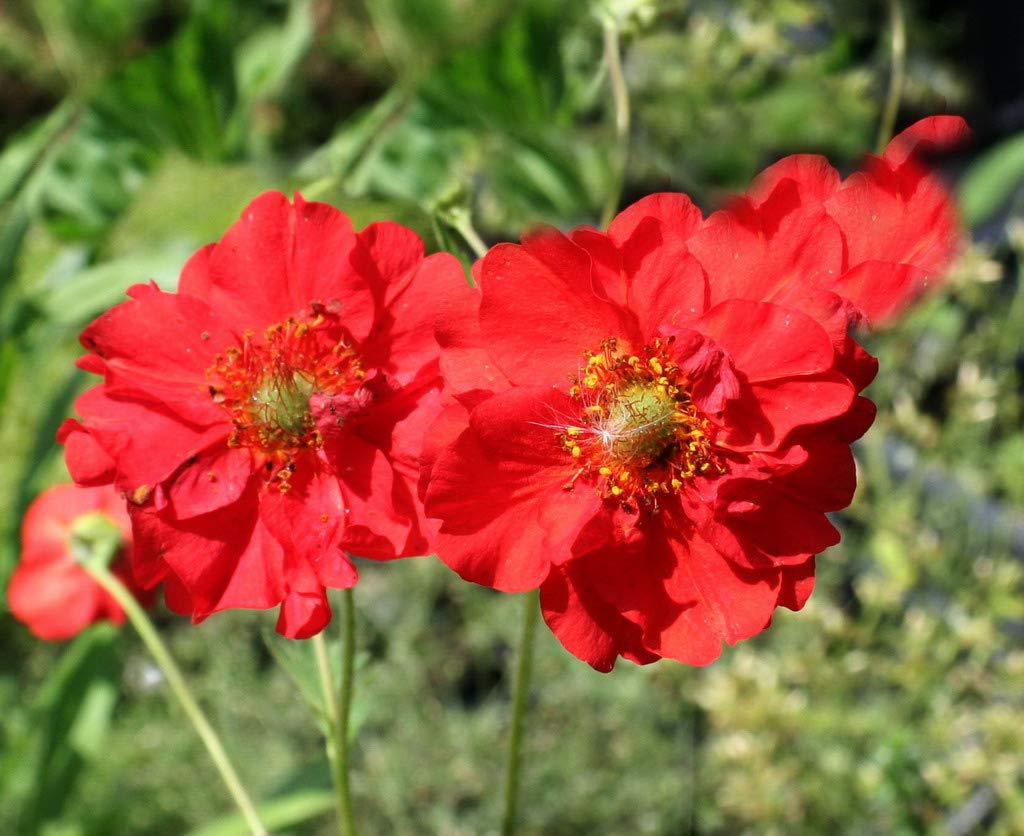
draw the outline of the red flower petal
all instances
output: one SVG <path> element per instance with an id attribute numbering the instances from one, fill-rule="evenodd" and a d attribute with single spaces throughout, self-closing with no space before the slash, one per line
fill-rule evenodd
<path id="1" fill-rule="evenodd" d="M 495 247 L 484 257 L 481 269 L 481 284 L 485 290 L 480 310 L 481 329 L 487 336 L 489 353 L 510 380 L 529 385 L 560 384 L 578 367 L 582 352 L 596 348 L 608 337 L 635 338 L 635 324 L 624 310 L 605 298 L 594 297 L 591 262 L 587 253 L 559 233 L 549 230 L 524 240 L 524 246 L 507 244 Z"/>
<path id="2" fill-rule="evenodd" d="M 799 187 L 792 180 L 782 180 L 769 197 L 757 207 L 748 201 L 739 201 L 730 210 L 716 213 L 709 218 L 702 229 L 689 240 L 689 249 L 702 265 L 708 277 L 711 306 L 726 299 L 746 299 L 768 302 L 794 283 L 814 288 L 822 276 L 839 275 L 843 267 L 844 245 L 840 229 L 820 207 L 810 207 L 802 203 Z"/>
<path id="3" fill-rule="evenodd" d="M 102 386 L 96 386 L 82 394 L 76 401 L 76 410 L 84 416 L 83 426 L 107 456 L 116 462 L 116 486 L 131 496 L 140 490 L 142 499 L 156 485 L 171 476 L 186 462 L 217 441 L 223 439 L 227 429 L 215 426 L 205 430 L 196 429 L 176 419 L 161 404 L 149 404 L 134 400 L 108 397 Z M 67 460 L 68 467 L 77 479 L 79 448 L 73 446 Z M 87 478 L 96 474 L 88 468 L 82 475 Z"/>
<path id="4" fill-rule="evenodd" d="M 481 295 L 478 288 L 465 285 L 459 286 L 449 283 L 437 289 L 439 300 L 439 311 L 435 321 L 435 337 L 441 349 L 440 367 L 449 393 L 456 397 L 473 392 L 493 393 L 508 388 L 508 380 L 494 362 L 487 350 L 480 327 L 479 314 Z"/>
<path id="5" fill-rule="evenodd" d="M 797 187 L 801 202 L 811 205 L 819 205 L 829 198 L 840 185 L 840 176 L 827 159 L 818 155 L 800 154 L 785 157 L 766 169 L 756 177 L 745 194 L 757 207 L 769 199 L 784 181 L 791 181 Z"/>
<path id="6" fill-rule="evenodd" d="M 825 422 L 846 414 L 854 402 L 855 389 L 845 376 L 832 372 L 822 374 L 754 384 L 745 389 L 744 397 L 730 403 L 727 409 L 728 444 L 736 448 L 769 450 L 778 448 L 796 428 Z"/>
<path id="7" fill-rule="evenodd" d="M 719 486 L 716 518 L 721 525 L 709 529 L 709 538 L 717 549 L 750 568 L 762 568 L 767 564 L 799 563 L 839 542 L 839 534 L 822 511 L 793 498 L 773 482 L 747 479 L 729 479 Z"/>
<path id="8" fill-rule="evenodd" d="M 587 571 L 574 571 L 575 561 L 564 565 L 554 567 L 540 589 L 540 601 L 545 622 L 567 650 L 601 672 L 609 672 L 620 655 L 641 665 L 656 661 L 659 657 L 645 648 L 642 641 L 642 631 L 639 625 L 625 617 L 594 590 Z"/>
<path id="9" fill-rule="evenodd" d="M 220 446 L 202 454 L 176 477 L 169 487 L 168 497 L 176 519 L 185 519 L 211 512 L 237 501 L 241 496 L 253 475 L 252 455 L 249 449 Z"/>
<path id="10" fill-rule="evenodd" d="M 783 566 L 781 571 L 782 583 L 778 604 L 791 610 L 797 611 L 803 608 L 813 591 L 815 579 L 815 560 L 813 557 L 804 563 L 793 566 Z"/>
<path id="11" fill-rule="evenodd" d="M 237 502 L 201 516 L 175 521 L 150 509 L 144 513 L 133 514 L 133 524 L 138 542 L 157 552 L 187 590 L 195 620 L 200 620 L 215 612 L 230 608 L 269 608 L 281 602 L 285 595 L 284 551 L 258 517 L 258 490 L 251 486 Z"/>
<path id="12" fill-rule="evenodd" d="M 65 446 L 65 460 L 69 473 L 77 484 L 83 486 L 107 485 L 115 480 L 116 462 L 103 449 L 92 435 L 76 419 L 66 419 L 57 431 L 56 440 Z"/>
<path id="13" fill-rule="evenodd" d="M 16 568 L 11 578 L 7 593 L 11 613 L 19 620 L 28 625 L 33 634 L 42 640 L 57 641 L 72 638 L 104 614 L 104 593 L 82 569 L 70 562 L 23 564 Z M 116 623 L 123 623 L 123 614 L 118 607 L 111 615 Z"/>
<path id="14" fill-rule="evenodd" d="M 725 559 L 699 537 L 692 537 L 683 542 L 669 539 L 665 544 L 676 559 L 675 571 L 666 582 L 667 589 L 679 607 L 676 618 L 661 629 L 656 649 L 661 655 L 694 665 L 709 664 L 720 655 L 723 642 L 733 645 L 758 633 L 768 626 L 779 596 L 779 573 L 775 570 L 746 570 Z M 650 645 L 654 637 L 650 635 L 647 640 Z"/>
<path id="15" fill-rule="evenodd" d="M 180 274 L 177 288 L 179 293 L 190 296 L 209 302 L 209 295 L 213 281 L 210 271 L 210 258 L 217 244 L 208 244 L 197 251 L 187 260 Z"/>
<path id="16" fill-rule="evenodd" d="M 646 252 L 649 242 L 648 233 L 643 230 L 640 239 L 635 238 L 637 231 L 646 226 L 653 226 L 658 229 L 660 238 L 665 244 L 673 239 L 681 242 L 687 240 L 699 227 L 702 221 L 701 212 L 686 195 L 678 193 L 655 193 L 645 197 L 625 209 L 616 216 L 608 227 L 608 236 L 624 254 L 626 264 L 635 259 L 632 245 L 637 244 Z"/>
<path id="17" fill-rule="evenodd" d="M 434 323 L 444 310 L 443 306 L 451 297 L 454 288 L 465 286 L 464 272 L 456 258 L 444 252 L 425 258 L 423 242 L 413 231 L 394 223 L 382 222 L 371 225 L 358 236 L 359 244 L 352 259 L 362 275 L 370 277 L 370 284 L 380 296 L 385 315 L 361 346 L 361 352 L 367 365 L 382 369 L 405 384 L 414 379 L 422 367 L 436 359 L 438 347 L 434 337 Z"/>
<path id="18" fill-rule="evenodd" d="M 81 339 L 83 345 L 103 358 L 107 394 L 158 401 L 172 407 L 190 422 L 203 427 L 225 422 L 223 411 L 207 397 L 198 397 L 207 385 L 206 373 L 216 353 L 235 341 L 235 336 L 223 327 L 220 319 L 206 303 L 192 297 L 162 292 L 152 285 L 136 285 L 128 290 L 132 298 L 101 315 L 84 330 Z"/>
<path id="19" fill-rule="evenodd" d="M 327 204 L 306 202 L 297 194 L 294 205 L 281 193 L 267 192 L 253 201 L 210 253 L 208 269 L 212 280 L 209 290 L 209 303 L 235 328 L 259 331 L 307 308 L 313 300 L 327 303 L 336 299 L 342 302 L 346 326 L 358 340 L 369 334 L 375 316 L 374 300 L 365 278 L 356 272 L 349 260 L 356 245 L 356 236 L 347 216 Z"/>
<path id="20" fill-rule="evenodd" d="M 466 579 L 511 592 L 537 588 L 546 575 L 550 565 L 569 558 L 579 533 L 602 511 L 600 497 L 594 490 L 563 490 L 573 471 L 549 424 L 572 406 L 567 396 L 552 390 L 525 387 L 491 397 L 473 410 L 469 428 L 435 460 L 426 500 L 427 513 L 444 519 L 438 539 L 439 557 Z"/>
<path id="21" fill-rule="evenodd" d="M 660 331 L 689 324 L 707 310 L 709 295 L 707 281 L 703 268 L 697 260 L 680 245 L 656 247 L 631 276 L 629 293 L 630 305 L 637 315 L 641 333 L 650 338 Z"/>
<path id="22" fill-rule="evenodd" d="M 750 383 L 755 383 L 823 372 L 833 368 L 834 351 L 829 337 L 819 324 L 809 317 L 793 310 L 767 303 L 733 299 L 716 305 L 701 318 L 697 327 L 727 351 L 735 366 Z"/>
<path id="23" fill-rule="evenodd" d="M 912 125 L 893 138 L 883 152 L 883 158 L 893 166 L 901 166 L 916 155 L 945 151 L 967 142 L 971 137 L 972 133 L 966 122 L 961 117 L 946 115 L 939 115 L 922 119 Z"/>

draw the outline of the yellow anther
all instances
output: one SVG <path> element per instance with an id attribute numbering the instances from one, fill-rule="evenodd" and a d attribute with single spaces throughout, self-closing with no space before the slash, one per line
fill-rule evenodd
<path id="1" fill-rule="evenodd" d="M 625 484 L 630 480 L 631 476 L 630 472 L 627 470 L 623 470 L 618 476 L 618 482 Z"/>
<path id="2" fill-rule="evenodd" d="M 608 477 L 612 475 L 612 471 L 609 467 L 601 466 L 598 471 L 601 476 Z"/>
<path id="3" fill-rule="evenodd" d="M 680 479 L 676 478 L 672 478 L 671 483 L 672 488 L 677 490 L 681 487 L 683 483 Z"/>
<path id="4" fill-rule="evenodd" d="M 577 445 L 573 445 L 570 451 L 572 456 L 575 458 L 579 458 L 581 455 L 581 448 Z"/>
<path id="5" fill-rule="evenodd" d="M 623 489 L 617 485 L 610 488 L 610 493 L 614 496 L 619 496 L 623 493 Z"/>
<path id="6" fill-rule="evenodd" d="M 656 374 L 660 375 L 663 373 L 663 369 L 662 365 L 659 360 L 655 357 L 651 357 L 648 361 L 649 366 Z"/>
<path id="7" fill-rule="evenodd" d="M 577 437 L 580 433 L 580 429 L 576 427 L 568 427 L 566 431 L 567 435 L 571 437 Z"/>

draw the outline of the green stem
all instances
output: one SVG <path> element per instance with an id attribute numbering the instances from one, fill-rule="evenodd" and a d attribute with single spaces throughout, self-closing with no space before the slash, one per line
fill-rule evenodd
<path id="1" fill-rule="evenodd" d="M 322 632 L 315 635 L 312 639 L 323 698 L 327 724 L 326 749 L 331 769 L 331 777 L 335 792 L 335 803 L 340 832 L 345 833 L 342 815 L 341 799 L 344 791 L 343 778 L 336 752 L 336 741 L 338 718 L 338 706 L 331 665 L 326 641 Z"/>
<path id="2" fill-rule="evenodd" d="M 466 217 L 451 221 L 452 226 L 469 246 L 477 258 L 483 257 L 486 253 L 488 249 L 486 244 L 476 231 L 469 217 L 467 212 Z"/>
<path id="3" fill-rule="evenodd" d="M 511 723 L 506 766 L 505 805 L 502 832 L 503 836 L 510 836 L 516 832 L 517 812 L 520 778 L 521 748 L 525 713 L 532 671 L 534 640 L 539 613 L 539 596 L 535 591 L 524 594 L 520 640 L 515 678 Z"/>
<path id="4" fill-rule="evenodd" d="M 906 35 L 905 18 L 901 0 L 889 0 L 890 24 L 890 41 L 891 63 L 888 93 L 881 117 L 876 145 L 877 151 L 880 155 L 892 137 L 905 82 L 906 58 Z"/>
<path id="5" fill-rule="evenodd" d="M 343 634 L 341 680 L 339 689 L 335 690 L 334 679 L 326 642 L 322 633 L 314 636 L 313 641 L 328 724 L 327 749 L 335 792 L 339 830 L 342 836 L 353 836 L 356 832 L 352 810 L 349 779 L 349 751 L 348 744 L 354 675 L 355 643 L 355 614 L 353 593 L 351 588 L 342 591 L 342 610 L 341 617 Z"/>
<path id="6" fill-rule="evenodd" d="M 629 92 L 625 80 L 622 68 L 618 26 L 610 19 L 604 22 L 604 62 L 607 70 L 614 106 L 614 121 L 617 147 L 613 181 L 602 216 L 601 223 L 602 228 L 606 228 L 617 212 L 624 186 L 629 154 L 630 108 Z"/>
<path id="7" fill-rule="evenodd" d="M 219 738 L 191 692 L 181 672 L 144 609 L 126 587 L 98 561 L 84 561 L 80 564 L 103 589 L 114 598 L 124 611 L 152 656 L 162 671 L 171 690 L 205 746 L 226 787 L 246 821 L 252 835 L 265 836 L 268 832 L 260 820 L 252 801 L 240 780 Z"/>
<path id="8" fill-rule="evenodd" d="M 350 836 L 356 833 L 352 810 L 349 781 L 349 748 L 350 718 L 353 692 L 356 631 L 354 597 L 352 588 L 342 590 L 342 619 L 343 637 L 341 679 L 339 694 L 337 734 L 337 752 L 340 774 L 341 791 L 339 795 L 340 814 L 343 834 Z"/>

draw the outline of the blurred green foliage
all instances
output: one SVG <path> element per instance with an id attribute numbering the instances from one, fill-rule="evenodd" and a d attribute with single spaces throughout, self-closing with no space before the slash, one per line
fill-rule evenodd
<path id="1" fill-rule="evenodd" d="M 20 0 L 0 8 L 0 450 L 0 585 L 14 567 L 21 513 L 38 490 L 66 476 L 52 434 L 87 381 L 74 367 L 79 329 L 138 280 L 170 287 L 189 252 L 218 236 L 253 195 L 264 188 L 295 188 L 345 208 L 360 226 L 386 216 L 416 227 L 433 248 L 465 248 L 450 218 L 469 211 L 488 240 L 513 240 L 529 225 L 594 223 L 613 180 L 614 138 L 600 48 L 600 17 L 610 14 L 621 23 L 635 119 L 626 196 L 683 188 L 709 208 L 782 152 L 820 150 L 848 167 L 871 142 L 887 75 L 882 8 L 849 0 L 676 0 L 518 0 L 367 0 L 363 3 L 185 0 Z M 880 420 L 858 451 L 861 485 L 855 505 L 840 518 L 845 540 L 819 560 L 818 589 L 803 614 L 780 613 L 773 628 L 702 671 L 668 663 L 595 674 L 541 632 L 524 772 L 524 829 L 538 833 L 1024 832 L 1024 577 L 1023 283 L 1019 272 L 1024 243 L 1021 137 L 1016 136 L 973 163 L 962 180 L 965 217 L 990 229 L 987 246 L 970 248 L 952 281 L 896 328 L 871 339 L 884 371 L 872 388 Z M 364 564 L 357 594 L 362 649 L 356 707 L 354 793 L 367 833 L 485 833 L 497 823 L 510 682 L 506 674 L 519 608 L 513 598 L 464 584 L 432 558 L 384 566 Z M 65 646 L 37 643 L 5 613 L 0 623 L 0 833 L 243 833 L 199 744 L 166 699 L 165 687 L 132 633 L 99 626 Z M 317 728 L 308 646 L 267 635 L 267 614 L 230 612 L 197 628 L 162 612 L 160 624 L 276 832 L 331 833 L 329 779 Z M 907 114 L 954 108 L 970 96 L 967 69 L 942 57 L 957 27 L 911 16 Z"/>

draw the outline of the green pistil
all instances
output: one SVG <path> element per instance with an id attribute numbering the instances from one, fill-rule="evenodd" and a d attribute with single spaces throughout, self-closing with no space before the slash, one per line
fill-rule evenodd
<path id="1" fill-rule="evenodd" d="M 101 511 L 93 511 L 77 517 L 71 525 L 69 534 L 71 552 L 77 562 L 96 562 L 104 566 L 108 566 L 123 544 L 123 534 L 119 526 L 106 514 Z"/>
<path id="2" fill-rule="evenodd" d="M 308 430 L 309 400 L 316 390 L 313 382 L 298 372 L 292 372 L 283 376 L 274 376 L 266 379 L 253 395 L 256 413 L 267 428 L 279 428 L 281 432 L 290 436 L 301 436 Z"/>
<path id="3" fill-rule="evenodd" d="M 608 408 L 607 422 L 603 428 L 608 434 L 614 453 L 627 460 L 643 465 L 649 464 L 663 456 L 675 441 L 675 423 L 673 419 L 677 405 L 671 396 L 650 385 L 634 384 L 623 389 L 614 396 Z"/>

